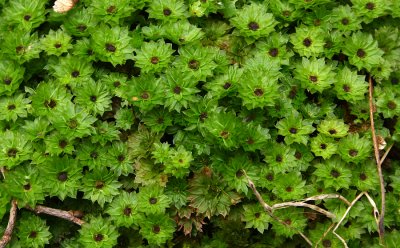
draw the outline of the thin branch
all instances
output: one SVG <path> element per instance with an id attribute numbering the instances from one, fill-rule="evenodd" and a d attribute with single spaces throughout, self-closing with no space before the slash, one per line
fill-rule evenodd
<path id="1" fill-rule="evenodd" d="M 380 166 L 382 165 L 387 156 L 394 145 L 394 143 L 389 146 L 380 160 Z"/>
<path id="2" fill-rule="evenodd" d="M 386 199 L 385 193 L 385 189 L 384 180 L 381 167 L 381 161 L 379 153 L 379 148 L 375 130 L 374 121 L 374 108 L 375 110 L 373 103 L 373 85 L 372 78 L 373 77 L 369 76 L 369 99 L 370 117 L 371 131 L 373 140 L 374 150 L 377 167 L 378 174 L 380 183 L 381 203 L 380 216 L 378 228 L 379 235 L 381 244 L 384 244 L 384 227 L 385 205 L 385 197 Z"/>
<path id="3" fill-rule="evenodd" d="M 33 209 L 29 207 L 25 207 L 28 209 L 36 213 L 37 214 L 41 214 L 41 213 L 57 217 L 70 221 L 80 226 L 86 222 L 84 221 L 79 218 L 75 217 L 73 213 L 70 211 L 61 210 L 43 206 L 39 205 L 35 205 L 37 206 Z"/>
<path id="4" fill-rule="evenodd" d="M 2 175 L 3 179 L 5 179 L 5 172 L 4 167 L 0 167 L 0 171 Z"/>
<path id="5" fill-rule="evenodd" d="M 335 225 L 335 223 L 332 223 L 329 227 L 323 234 L 321 238 L 316 242 L 315 247 L 316 248 L 318 247 L 318 245 L 322 240 L 323 239 L 324 239 L 329 232 Z"/>
<path id="6" fill-rule="evenodd" d="M 285 226 L 298 232 L 299 235 L 302 236 L 305 241 L 306 241 L 312 248 L 313 244 L 309 239 L 307 236 L 306 236 L 299 230 L 298 229 L 291 226 L 285 222 L 281 220 L 272 213 L 272 208 L 265 202 L 260 194 L 257 190 L 255 185 L 249 177 L 245 171 L 243 171 L 248 181 L 248 183 L 253 192 L 261 205 L 262 205 L 264 209 L 269 215 L 272 218 L 281 224 L 285 225 Z"/>
<path id="7" fill-rule="evenodd" d="M 344 202 L 348 206 L 352 204 L 344 197 L 338 194 L 322 194 L 320 195 L 312 196 L 301 200 L 301 202 L 314 201 L 318 200 L 331 199 L 339 199 Z"/>
<path id="8" fill-rule="evenodd" d="M 266 203 L 265 202 L 260 194 L 257 190 L 254 183 L 252 181 L 247 175 L 245 172 L 246 178 L 247 176 L 248 183 L 250 187 L 253 191 L 253 192 L 258 200 L 262 205 L 265 210 L 270 213 L 272 213 L 272 208 Z"/>
<path id="9" fill-rule="evenodd" d="M 319 207 L 318 206 L 302 202 L 286 202 L 282 203 L 274 204 L 272 207 L 273 210 L 278 209 L 280 209 L 290 207 L 306 207 L 314 210 L 318 212 L 327 216 L 327 217 L 332 219 L 336 217 L 335 215 L 330 212 Z"/>
<path id="10" fill-rule="evenodd" d="M 0 248 L 5 248 L 10 241 L 12 237 L 13 230 L 14 228 L 17 215 L 17 204 L 16 200 L 12 200 L 11 203 L 11 207 L 9 215 L 9 220 L 5 231 L 1 240 L 0 241 Z"/>

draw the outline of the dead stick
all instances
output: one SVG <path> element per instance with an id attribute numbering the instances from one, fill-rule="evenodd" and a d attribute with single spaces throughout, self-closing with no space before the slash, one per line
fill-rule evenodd
<path id="1" fill-rule="evenodd" d="M 394 145 L 394 144 L 395 143 L 391 144 L 385 152 L 381 159 L 380 160 L 380 166 L 382 165 L 387 156 Z"/>
<path id="2" fill-rule="evenodd" d="M 290 207 L 306 207 L 325 215 L 326 216 L 329 218 L 334 219 L 336 216 L 330 212 L 319 207 L 314 205 L 302 202 L 286 202 L 282 203 L 279 203 L 272 206 L 272 209 L 280 209 Z"/>
<path id="3" fill-rule="evenodd" d="M 41 214 L 41 213 L 57 217 L 70 221 L 80 226 L 86 222 L 76 217 L 69 211 L 61 210 L 43 206 L 39 205 L 35 205 L 37 206 L 33 209 L 29 207 L 25 207 L 28 209 L 36 213 L 37 214 Z"/>
<path id="4" fill-rule="evenodd" d="M 285 222 L 281 220 L 272 213 L 272 208 L 265 202 L 260 194 L 257 190 L 254 183 L 252 181 L 248 176 L 244 170 L 243 171 L 248 181 L 248 183 L 253 192 L 261 205 L 262 205 L 264 209 L 268 214 L 269 216 L 281 224 L 282 224 L 289 228 L 297 231 L 300 236 L 302 236 L 305 241 L 306 241 L 312 248 L 313 244 L 307 236 L 306 236 L 299 230 L 298 229 L 291 226 Z"/>
<path id="5" fill-rule="evenodd" d="M 385 189 L 384 180 L 381 167 L 381 162 L 379 152 L 379 148 L 375 130 L 374 123 L 374 117 L 373 94 L 373 84 L 371 76 L 369 76 L 369 98 L 370 118 L 371 130 L 373 141 L 374 150 L 377 167 L 378 174 L 380 183 L 381 199 L 380 219 L 379 220 L 378 230 L 381 244 L 384 244 L 384 227 L 385 205 Z"/>
<path id="6" fill-rule="evenodd" d="M 12 237 L 13 230 L 14 228 L 17 215 L 17 204 L 16 200 L 12 200 L 11 203 L 11 207 L 9 215 L 9 220 L 5 231 L 1 240 L 0 241 L 0 248 L 5 248 L 10 241 Z"/>
<path id="7" fill-rule="evenodd" d="M 312 201 L 318 200 L 329 199 L 339 199 L 348 205 L 352 204 L 344 197 L 338 194 L 322 194 L 320 195 L 312 196 L 304 199 L 299 202 L 303 202 Z"/>

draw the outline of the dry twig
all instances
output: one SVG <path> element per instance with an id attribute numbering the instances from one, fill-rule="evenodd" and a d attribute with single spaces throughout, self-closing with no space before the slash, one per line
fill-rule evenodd
<path id="1" fill-rule="evenodd" d="M 330 212 L 315 205 L 310 204 L 302 202 L 286 202 L 282 203 L 274 204 L 272 207 L 273 210 L 278 209 L 280 209 L 290 207 L 306 207 L 314 210 L 322 214 L 323 214 L 329 218 L 335 218 L 336 216 Z"/>
<path id="2" fill-rule="evenodd" d="M 41 214 L 41 213 L 57 217 L 70 221 L 80 226 L 85 223 L 84 221 L 79 218 L 75 217 L 71 211 L 68 211 L 56 209 L 39 205 L 35 205 L 37 206 L 33 209 L 29 207 L 25 207 L 28 209 L 36 213 L 37 214 Z"/>
<path id="3" fill-rule="evenodd" d="M 384 180 L 381 167 L 383 160 L 380 159 L 379 151 L 379 147 L 376 135 L 374 123 L 374 119 L 373 115 L 374 115 L 373 94 L 373 85 L 372 78 L 373 77 L 369 76 L 369 98 L 370 118 L 371 130 L 373 141 L 374 151 L 377 167 L 378 174 L 380 183 L 381 203 L 380 216 L 378 226 L 378 230 L 381 244 L 384 244 L 384 226 L 385 206 L 385 189 Z"/>
<path id="4" fill-rule="evenodd" d="M 281 224 L 282 224 L 289 228 L 297 231 L 300 236 L 302 236 L 305 241 L 311 246 L 313 246 L 313 244 L 307 236 L 306 236 L 299 230 L 298 229 L 291 226 L 285 222 L 281 220 L 272 213 L 273 208 L 266 203 L 263 199 L 259 192 L 257 190 L 254 183 L 252 181 L 248 176 L 244 170 L 244 173 L 248 181 L 248 183 L 253 192 L 261 205 L 262 205 L 265 210 L 269 215 L 271 217 L 275 220 Z"/>
<path id="5" fill-rule="evenodd" d="M 10 240 L 11 240 L 13 231 L 14 228 L 17 215 L 17 204 L 16 200 L 12 200 L 11 203 L 11 207 L 9 215 L 9 220 L 5 231 L 1 240 L 0 241 L 0 248 L 2 248 L 6 247 Z"/>

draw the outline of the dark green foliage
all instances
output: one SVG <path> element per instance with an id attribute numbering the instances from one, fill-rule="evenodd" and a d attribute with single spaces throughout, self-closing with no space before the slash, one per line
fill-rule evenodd
<path id="1" fill-rule="evenodd" d="M 257 200 L 248 184 L 248 177 L 252 180 L 265 201 L 271 205 L 289 201 L 299 201 L 318 194 L 339 194 L 351 201 L 363 190 L 380 206 L 379 181 L 374 160 L 368 93 L 369 77 L 373 79 L 373 113 L 382 156 L 389 146 L 394 145 L 382 167 L 387 198 L 385 220 L 387 247 L 397 247 L 400 239 L 398 209 L 400 194 L 399 140 L 400 136 L 400 0 L 272 0 L 80 0 L 67 13 L 56 13 L 51 7 L 54 1 L 36 0 L 0 0 L 0 238 L 6 228 L 11 199 L 16 199 L 19 208 L 16 226 L 9 247 L 218 247 L 306 247 L 299 230 L 319 247 L 341 247 L 342 243 L 328 228 L 339 221 L 348 206 L 337 199 L 316 200 L 311 203 L 336 215 L 333 219 L 311 209 L 299 207 L 274 209 L 272 218 Z M 349 213 L 337 231 L 351 247 L 380 247 L 376 224 L 368 199 L 362 198 Z M 86 222 L 81 227 L 54 217 L 37 216 L 27 210 L 39 204 L 69 211 Z"/>

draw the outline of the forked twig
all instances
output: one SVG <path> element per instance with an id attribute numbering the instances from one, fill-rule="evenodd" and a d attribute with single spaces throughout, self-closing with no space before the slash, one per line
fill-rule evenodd
<path id="1" fill-rule="evenodd" d="M 314 201 L 318 200 L 331 199 L 339 199 L 345 203 L 346 205 L 350 205 L 351 203 L 344 197 L 338 194 L 323 194 L 319 195 L 313 196 L 301 200 L 301 202 Z"/>
<path id="2" fill-rule="evenodd" d="M 323 234 L 321 238 L 316 242 L 315 247 L 316 248 L 318 247 L 318 245 L 322 240 L 322 239 L 326 237 L 329 232 L 335 225 L 335 223 L 332 223 L 329 227 Z"/>
<path id="3" fill-rule="evenodd" d="M 11 203 L 11 207 L 9 215 L 9 220 L 5 231 L 1 240 L 0 241 L 0 248 L 3 248 L 7 246 L 7 245 L 10 241 L 12 237 L 13 230 L 14 228 L 17 215 L 17 204 L 16 200 L 12 200 Z"/>
<path id="4" fill-rule="evenodd" d="M 290 207 L 306 207 L 314 210 L 322 214 L 323 214 L 329 218 L 335 218 L 336 216 L 330 212 L 315 205 L 310 204 L 302 202 L 286 202 L 282 203 L 274 204 L 272 207 L 273 210 L 278 209 L 280 209 Z"/>
<path id="5" fill-rule="evenodd" d="M 374 109 L 375 109 L 373 105 L 373 85 L 372 78 L 373 77 L 369 76 L 369 98 L 370 118 L 371 130 L 373 141 L 374 151 L 377 167 L 377 168 L 380 184 L 381 202 L 380 217 L 378 225 L 378 230 L 381 244 L 384 244 L 384 227 L 385 205 L 385 197 L 386 199 L 385 193 L 385 189 L 384 180 L 381 167 L 383 160 L 380 159 L 379 151 L 379 147 L 376 135 L 374 123 Z"/>
<path id="6" fill-rule="evenodd" d="M 343 243 L 344 247 L 348 248 L 346 241 L 339 235 L 335 232 L 344 220 L 356 202 L 364 195 L 366 196 L 374 210 L 374 217 L 377 224 L 378 226 L 380 218 L 379 211 L 374 201 L 369 195 L 367 192 L 361 192 L 351 203 L 351 204 L 346 210 L 344 214 L 340 220 L 336 225 L 332 232 L 339 240 Z"/>
<path id="7" fill-rule="evenodd" d="M 252 181 L 248 176 L 245 171 L 243 171 L 248 181 L 248 183 L 253 192 L 261 205 L 262 205 L 264 209 L 269 215 L 271 217 L 275 220 L 281 224 L 285 225 L 285 226 L 298 232 L 299 235 L 311 246 L 313 246 L 313 244 L 310 239 L 306 236 L 299 230 L 298 229 L 291 226 L 285 222 L 281 220 L 273 214 L 273 208 L 266 203 L 263 199 L 259 192 L 257 190 L 254 183 Z"/>
<path id="8" fill-rule="evenodd" d="M 41 214 L 41 213 L 57 217 L 70 221 L 80 226 L 86 222 L 84 221 L 79 218 L 75 217 L 71 211 L 68 211 L 56 209 L 39 205 L 36 205 L 36 206 L 34 209 L 29 207 L 25 207 L 28 209 L 32 211 L 37 214 Z"/>

